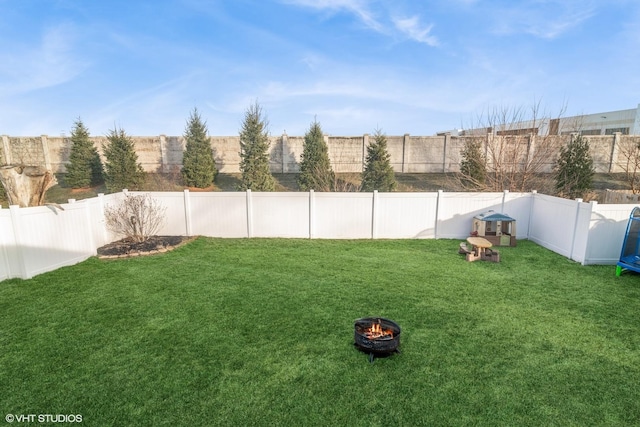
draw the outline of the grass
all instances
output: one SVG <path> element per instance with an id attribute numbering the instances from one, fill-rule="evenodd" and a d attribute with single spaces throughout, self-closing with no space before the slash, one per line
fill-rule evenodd
<path id="1" fill-rule="evenodd" d="M 454 426 L 619 426 L 640 424 L 640 277 L 629 273 L 616 278 L 613 266 L 581 266 L 525 240 L 514 248 L 500 248 L 501 263 L 467 262 L 457 252 L 457 240 L 367 240 L 357 241 L 200 238 L 165 255 L 104 262 L 96 258 L 24 281 L 13 279 L 0 284 L 0 411 L 5 414 L 82 414 L 84 425 L 117 426 L 239 425 L 300 426 Z M 385 316 L 402 325 L 401 353 L 369 363 L 366 355 L 353 348 L 353 320 L 367 316 Z"/>

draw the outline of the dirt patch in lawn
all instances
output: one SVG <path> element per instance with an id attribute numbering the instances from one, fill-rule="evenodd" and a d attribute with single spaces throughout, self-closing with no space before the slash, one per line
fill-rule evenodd
<path id="1" fill-rule="evenodd" d="M 123 258 L 148 255 L 167 252 L 176 248 L 196 238 L 195 237 L 183 236 L 152 236 L 144 242 L 136 242 L 127 238 L 116 241 L 103 246 L 97 249 L 98 258 Z"/>

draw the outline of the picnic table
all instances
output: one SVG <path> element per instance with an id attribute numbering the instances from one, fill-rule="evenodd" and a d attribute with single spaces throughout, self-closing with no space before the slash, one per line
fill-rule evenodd
<path id="1" fill-rule="evenodd" d="M 494 252 L 490 250 L 488 251 L 486 250 L 492 247 L 492 243 L 486 239 L 482 237 L 473 236 L 466 239 L 468 243 L 472 245 L 472 251 L 466 254 L 467 261 L 474 261 L 479 259 L 483 260 L 487 260 L 497 262 L 500 260 L 498 258 L 494 260 Z"/>

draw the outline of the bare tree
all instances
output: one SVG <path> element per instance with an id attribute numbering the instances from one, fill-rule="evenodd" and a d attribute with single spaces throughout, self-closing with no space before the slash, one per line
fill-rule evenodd
<path id="1" fill-rule="evenodd" d="M 144 242 L 158 231 L 164 222 L 166 209 L 157 200 L 153 199 L 147 194 L 137 195 L 125 194 L 125 198 L 116 205 L 105 208 L 105 214 L 106 224 L 109 230 L 119 235 L 122 235 L 135 242 Z"/>
<path id="2" fill-rule="evenodd" d="M 483 150 L 482 155 L 486 163 L 486 173 L 484 183 L 477 182 L 477 176 L 468 176 L 463 169 L 459 175 L 460 185 L 466 189 L 472 181 L 474 188 L 489 191 L 529 191 L 534 188 L 539 189 L 553 188 L 553 182 L 548 175 L 552 170 L 557 157 L 562 138 L 556 134 L 549 134 L 553 123 L 557 124 L 564 107 L 556 119 L 542 112 L 539 102 L 535 102 L 529 109 L 522 108 L 496 107 L 488 110 L 478 117 L 476 125 L 470 130 L 464 131 L 464 138 L 474 138 L 474 144 L 478 144 L 478 138 L 483 138 L 480 143 Z"/>
<path id="3" fill-rule="evenodd" d="M 358 192 L 362 191 L 361 174 L 357 173 L 342 173 L 340 174 L 335 174 L 334 183 L 334 192 Z"/>
<path id="4" fill-rule="evenodd" d="M 636 194 L 640 192 L 640 138 L 636 137 L 627 137 L 619 139 L 617 164 L 623 172 L 625 180 L 633 194 Z"/>

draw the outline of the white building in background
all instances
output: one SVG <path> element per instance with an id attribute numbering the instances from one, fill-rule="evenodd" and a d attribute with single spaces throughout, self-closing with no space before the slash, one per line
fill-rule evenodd
<path id="1" fill-rule="evenodd" d="M 640 135 L 640 103 L 637 108 L 567 117 L 551 118 L 547 117 L 536 120 L 517 121 L 507 122 L 510 120 L 488 120 L 489 127 L 485 127 L 469 129 L 457 129 L 448 131 L 438 132 L 438 135 L 449 134 L 454 136 L 479 135 L 490 133 L 498 135 L 534 134 L 541 135 L 565 135 L 573 133 L 578 133 L 582 135 L 612 135 L 617 132 L 626 135 Z"/>

